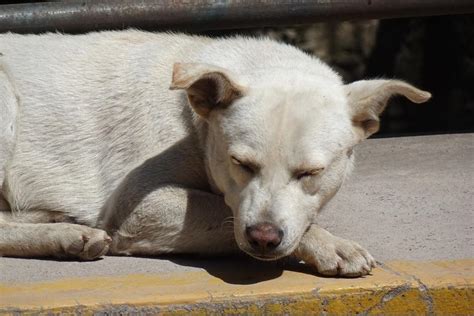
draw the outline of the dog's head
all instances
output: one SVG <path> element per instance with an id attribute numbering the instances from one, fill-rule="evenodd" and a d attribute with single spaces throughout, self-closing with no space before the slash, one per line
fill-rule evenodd
<path id="1" fill-rule="evenodd" d="M 223 194 L 234 215 L 234 230 L 236 241 L 242 250 L 259 259 L 270 260 L 292 254 L 320 208 L 336 193 L 352 166 L 354 146 L 377 131 L 379 127 L 379 117 L 391 96 L 400 94 L 417 103 L 424 102 L 430 98 L 430 94 L 401 81 L 389 80 L 376 80 L 360 81 L 344 86 L 337 75 L 324 69 L 320 75 L 296 70 L 275 70 L 238 76 L 225 69 L 205 64 L 175 64 L 171 89 L 185 89 L 191 106 L 207 124 L 206 155 L 208 171 L 215 185 Z"/>

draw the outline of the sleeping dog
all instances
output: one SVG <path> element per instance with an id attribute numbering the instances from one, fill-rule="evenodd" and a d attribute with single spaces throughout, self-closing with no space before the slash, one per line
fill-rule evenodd
<path id="1" fill-rule="evenodd" d="M 369 273 L 376 263 L 371 255 L 355 242 L 337 237 L 317 225 L 316 215 L 337 191 L 353 167 L 353 147 L 379 129 L 379 116 L 392 95 L 402 95 L 416 103 L 426 102 L 431 95 L 399 80 L 367 80 L 344 84 L 338 74 L 319 60 L 293 47 L 270 40 L 241 37 L 218 39 L 178 34 L 150 33 L 130 30 L 117 32 L 100 32 L 83 35 L 44 34 L 40 35 L 0 34 L 0 255 L 21 257 L 50 256 L 92 260 L 104 255 L 156 255 L 167 253 L 225 254 L 241 251 L 261 260 L 273 260 L 292 255 L 310 265 L 323 275 L 361 276 Z"/>

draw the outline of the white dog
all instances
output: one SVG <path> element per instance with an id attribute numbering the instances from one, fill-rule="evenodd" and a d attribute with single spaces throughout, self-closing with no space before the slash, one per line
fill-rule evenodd
<path id="1" fill-rule="evenodd" d="M 391 80 L 370 80 L 344 85 L 339 76 L 319 60 L 292 47 L 266 39 L 242 38 L 214 39 L 176 34 L 155 34 L 132 30 L 119 32 L 102 32 L 75 36 L 58 34 L 28 35 L 0 34 L 0 184 L 0 255 L 25 257 L 34 256 L 73 257 L 89 261 L 105 254 L 148 255 L 176 253 L 223 254 L 241 250 L 259 259 L 270 260 L 292 255 L 312 265 L 323 275 L 358 276 L 368 274 L 375 263 L 371 255 L 354 242 L 334 236 L 316 224 L 316 215 L 337 191 L 352 168 L 354 146 L 378 130 L 380 114 L 392 95 L 400 94 L 417 103 L 428 101 L 430 94 L 401 81 Z"/>

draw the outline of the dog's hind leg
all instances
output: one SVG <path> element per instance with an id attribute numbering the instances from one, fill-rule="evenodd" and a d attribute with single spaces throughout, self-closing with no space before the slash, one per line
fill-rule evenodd
<path id="1" fill-rule="evenodd" d="M 55 222 L 66 220 L 59 212 L 31 211 L 20 214 L 14 214 L 7 212 L 0 212 L 0 256 L 25 257 L 42 257 L 73 258 L 83 260 L 93 260 L 105 254 L 108 250 L 111 240 L 104 230 L 91 228 L 86 226 L 63 222 Z"/>
<path id="2" fill-rule="evenodd" d="M 234 238 L 232 214 L 221 196 L 198 190 L 175 187 L 165 187 L 156 190 L 146 195 L 135 205 L 131 205 L 135 197 L 125 195 L 123 200 L 118 199 L 108 210 L 108 214 L 102 214 L 102 227 L 108 231 L 113 240 L 109 253 L 127 255 L 155 255 L 167 253 L 210 254 L 214 255 L 239 252 Z"/>
<path id="3" fill-rule="evenodd" d="M 14 151 L 16 135 L 16 127 L 21 99 L 16 92 L 15 86 L 6 66 L 2 61 L 2 56 L 0 51 L 0 256 L 32 257 L 37 256 L 69 257 L 87 260 L 95 259 L 107 252 L 110 239 L 104 231 L 70 223 L 56 223 L 69 220 L 59 212 L 35 211 L 18 212 L 11 210 L 5 191 L 6 187 L 4 184 L 5 172 Z"/>

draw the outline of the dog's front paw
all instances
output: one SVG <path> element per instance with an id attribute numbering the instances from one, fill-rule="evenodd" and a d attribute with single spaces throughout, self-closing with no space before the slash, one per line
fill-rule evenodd
<path id="1" fill-rule="evenodd" d="M 67 231 L 64 231 L 61 242 L 63 248 L 67 257 L 78 258 L 82 260 L 94 260 L 106 254 L 112 241 L 105 231 L 84 226 L 71 224 L 67 227 Z"/>
<path id="2" fill-rule="evenodd" d="M 363 248 L 355 242 L 334 236 L 323 229 L 313 225 L 303 238 L 295 253 L 296 257 L 304 261 L 308 264 L 315 266 L 318 272 L 323 275 L 332 276 L 356 277 L 369 274 L 372 268 L 376 266 L 374 258 Z"/>

